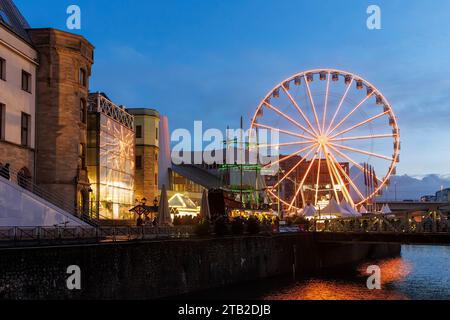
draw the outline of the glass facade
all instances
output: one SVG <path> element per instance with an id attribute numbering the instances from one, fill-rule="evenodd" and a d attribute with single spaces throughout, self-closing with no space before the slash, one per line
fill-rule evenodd
<path id="1" fill-rule="evenodd" d="M 90 202 L 91 202 L 91 211 L 93 216 L 102 219 L 131 219 L 132 215 L 129 211 L 134 203 L 135 150 L 135 134 L 132 130 L 102 113 L 93 113 L 89 115 L 88 152 L 88 166 L 89 178 L 92 190 Z"/>
<path id="2" fill-rule="evenodd" d="M 188 192 L 197 193 L 202 193 L 204 189 L 203 187 L 184 177 L 175 172 L 171 171 L 171 186 L 170 190 L 180 193 Z M 155 179 L 157 178 L 155 175 Z"/>

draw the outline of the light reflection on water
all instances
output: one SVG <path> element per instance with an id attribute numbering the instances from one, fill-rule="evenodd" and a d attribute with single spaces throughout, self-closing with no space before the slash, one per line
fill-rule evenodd
<path id="1" fill-rule="evenodd" d="M 229 299 L 248 300 L 352 300 L 427 300 L 435 299 L 442 300 L 450 300 L 450 247 L 428 246 L 403 246 L 401 257 L 376 261 L 368 261 L 355 269 L 332 274 L 328 272 L 323 276 L 305 279 L 295 282 L 291 279 L 270 279 L 232 287 L 214 290 L 197 295 L 190 295 L 189 299 L 225 300 Z M 381 270 L 382 290 L 368 290 L 366 283 L 369 275 L 366 274 L 367 266 L 377 264 Z"/>
<path id="2" fill-rule="evenodd" d="M 401 293 L 391 289 L 391 284 L 401 281 L 409 275 L 411 271 L 411 265 L 400 258 L 395 258 L 386 260 L 373 262 L 364 264 L 359 267 L 354 275 L 344 275 L 329 277 L 315 278 L 301 281 L 290 287 L 273 294 L 268 294 L 262 298 L 269 300 L 403 300 L 409 298 Z M 368 275 L 366 274 L 367 266 L 375 264 L 380 267 L 382 276 L 381 280 L 382 286 L 382 290 L 368 290 L 366 284 Z"/>
<path id="3" fill-rule="evenodd" d="M 269 300 L 396 300 L 413 299 L 417 300 L 440 299 L 450 299 L 450 247 L 414 246 L 403 246 L 401 257 L 379 261 L 366 262 L 358 268 L 356 273 L 352 275 L 320 277 L 301 281 L 293 285 L 275 289 L 268 293 L 263 294 L 261 298 Z M 366 285 L 367 277 L 366 271 L 368 265 L 377 264 L 381 270 L 382 290 L 368 290 Z"/>

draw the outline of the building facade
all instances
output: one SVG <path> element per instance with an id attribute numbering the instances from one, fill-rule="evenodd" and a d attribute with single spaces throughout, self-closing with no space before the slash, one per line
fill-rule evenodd
<path id="1" fill-rule="evenodd" d="M 136 158 L 135 197 L 141 202 L 143 198 L 150 202 L 151 201 L 158 197 L 158 179 L 159 171 L 158 167 L 159 151 L 159 121 L 160 123 L 159 113 L 153 109 L 128 109 L 127 112 L 133 115 L 135 120 L 136 146 Z"/>
<path id="2" fill-rule="evenodd" d="M 29 179 L 34 179 L 35 173 L 35 154 L 36 140 L 35 135 L 36 111 L 36 74 L 38 66 L 38 56 L 26 31 L 30 26 L 11 1 L 7 0 L 0 0 L 0 165 L 10 164 L 11 175 L 19 174 Z"/>
<path id="3" fill-rule="evenodd" d="M 275 175 L 269 175 L 265 177 L 267 186 L 272 186 L 276 185 L 278 181 L 282 179 L 286 173 L 290 172 L 291 168 L 296 168 L 280 185 L 280 197 L 288 201 L 295 198 L 293 205 L 298 208 L 302 208 L 311 203 L 316 203 L 316 191 L 317 193 L 317 203 L 320 208 L 325 208 L 333 197 L 336 198 L 326 159 L 316 160 L 313 164 L 309 161 L 296 165 L 303 159 L 297 155 L 292 157 L 282 156 L 281 158 L 287 157 L 285 161 L 280 162 L 280 172 Z M 340 178 L 344 182 L 344 186 L 335 184 L 340 195 L 342 191 L 340 188 L 345 188 L 347 192 L 351 192 L 348 179 L 342 172 L 339 172 Z M 341 162 L 339 164 L 347 176 L 350 176 L 350 168 L 349 163 Z M 317 176 L 320 175 L 320 180 L 321 184 L 317 187 Z M 290 207 L 282 203 L 282 207 L 286 210 Z M 303 181 L 303 187 L 299 192 L 298 189 L 302 181 Z M 303 180 L 310 166 L 311 166 L 308 176 Z"/>
<path id="4" fill-rule="evenodd" d="M 37 77 L 36 146 L 36 183 L 50 191 L 60 193 L 67 204 L 73 206 L 75 212 L 79 214 L 88 212 L 90 184 L 87 175 L 86 157 L 87 129 L 87 101 L 89 89 L 89 80 L 94 54 L 94 47 L 85 39 L 81 36 L 53 29 L 30 29 L 29 33 L 34 45 L 38 51 L 40 64 Z"/>
<path id="5" fill-rule="evenodd" d="M 450 203 L 450 188 L 446 188 L 448 189 L 443 189 L 437 192 L 436 191 L 435 201 L 437 202 L 446 203 Z"/>
<path id="6" fill-rule="evenodd" d="M 90 203 L 90 210 L 92 218 L 101 219 L 127 220 L 133 218 L 129 210 L 135 205 L 135 144 L 134 117 L 128 113 L 123 108 L 116 105 L 103 93 L 96 93 L 89 96 L 87 161 L 89 180 L 91 184 Z"/>

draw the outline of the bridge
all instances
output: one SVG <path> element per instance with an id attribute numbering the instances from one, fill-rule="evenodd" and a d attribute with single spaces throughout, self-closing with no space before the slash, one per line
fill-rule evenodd
<path id="1" fill-rule="evenodd" d="M 318 223 L 316 221 L 309 231 L 315 232 L 318 242 L 354 242 L 415 244 L 432 245 L 450 245 L 450 217 L 439 210 L 434 210 L 420 216 L 413 217 L 410 213 L 390 217 L 382 215 L 370 215 L 360 218 L 349 218 L 335 219 Z M 423 210 L 427 207 L 424 203 Z M 403 207 L 399 206 L 403 211 Z"/>
<path id="2" fill-rule="evenodd" d="M 380 201 L 375 204 L 380 207 L 386 204 L 388 205 L 393 213 L 407 213 L 422 212 L 441 211 L 445 213 L 450 213 L 450 203 L 434 202 L 405 201 Z"/>

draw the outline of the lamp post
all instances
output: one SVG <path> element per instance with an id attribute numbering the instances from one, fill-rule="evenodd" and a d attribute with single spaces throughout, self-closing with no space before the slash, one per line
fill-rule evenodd
<path id="1" fill-rule="evenodd" d="M 395 200 L 396 202 L 397 200 L 397 182 L 395 182 L 394 185 Z"/>
<path id="2" fill-rule="evenodd" d="M 283 218 L 281 214 L 281 210 L 280 197 L 280 191 L 281 185 L 278 185 L 277 191 L 278 195 L 278 214 L 281 220 Z M 276 181 L 280 181 L 280 170 L 278 170 L 278 180 Z"/>

